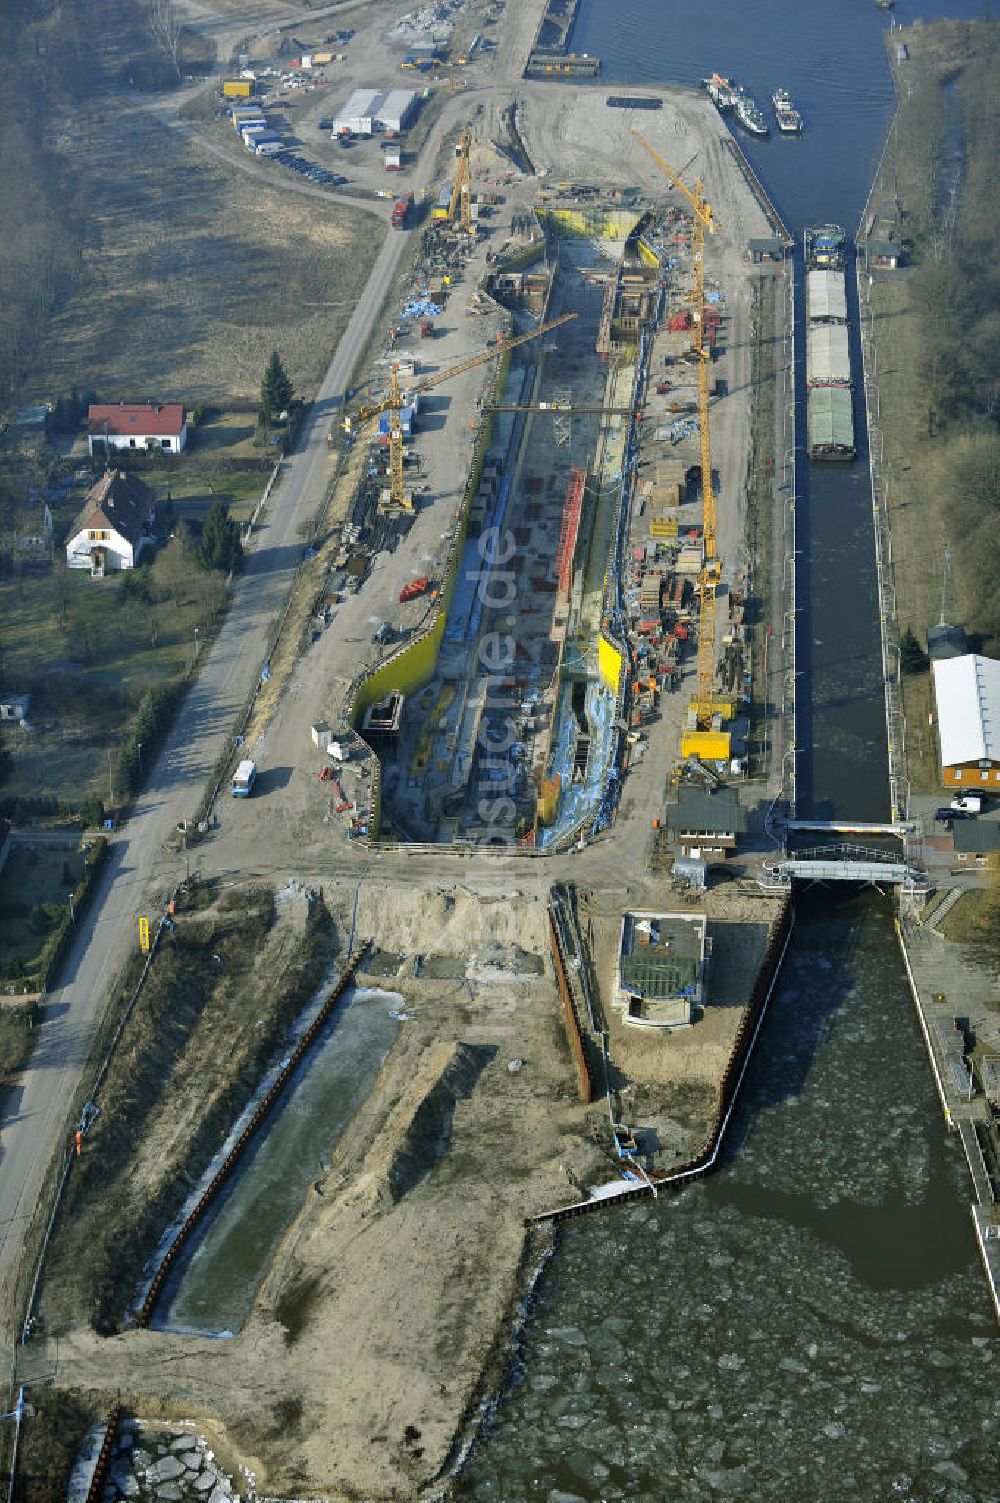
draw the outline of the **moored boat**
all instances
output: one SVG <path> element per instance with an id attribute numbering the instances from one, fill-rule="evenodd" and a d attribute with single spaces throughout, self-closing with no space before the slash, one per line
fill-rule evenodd
<path id="1" fill-rule="evenodd" d="M 734 106 L 737 119 L 742 127 L 749 133 L 756 136 L 765 137 L 769 135 L 769 126 L 766 118 L 754 98 L 741 89 L 736 93 Z"/>
<path id="2" fill-rule="evenodd" d="M 804 249 L 806 266 L 827 269 L 842 269 L 846 263 L 846 236 L 842 227 L 834 224 L 828 224 L 823 226 L 808 228 L 804 231 Z"/>
<path id="3" fill-rule="evenodd" d="M 779 88 L 772 96 L 772 103 L 775 113 L 779 131 L 783 134 L 793 135 L 802 133 L 803 124 L 801 115 L 795 107 L 788 92 Z"/>
<path id="4" fill-rule="evenodd" d="M 715 72 L 708 78 L 702 80 L 702 85 L 708 93 L 710 98 L 720 113 L 724 113 L 732 109 L 735 102 L 737 91 L 733 81 Z"/>

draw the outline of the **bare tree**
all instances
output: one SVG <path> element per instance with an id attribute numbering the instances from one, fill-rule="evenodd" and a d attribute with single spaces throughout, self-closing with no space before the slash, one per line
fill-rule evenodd
<path id="1" fill-rule="evenodd" d="M 170 62 L 179 80 L 182 75 L 180 61 L 180 47 L 183 28 L 183 22 L 172 0 L 148 0 L 148 9 L 147 18 L 149 30 L 155 44 Z"/>

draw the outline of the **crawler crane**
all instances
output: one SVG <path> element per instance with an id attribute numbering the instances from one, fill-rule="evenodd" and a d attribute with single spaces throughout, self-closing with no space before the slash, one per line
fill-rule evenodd
<path id="1" fill-rule="evenodd" d="M 389 415 L 390 485 L 390 505 L 404 509 L 412 509 L 412 504 L 407 499 L 403 483 L 403 446 L 400 413 L 404 403 L 398 376 L 398 366 L 394 363 L 391 368 L 388 395 L 376 403 L 360 407 L 354 415 L 346 414 L 341 425 L 345 433 L 351 434 L 386 411 Z M 415 388 L 416 394 L 422 394 L 459 375 L 491 360 L 554 329 L 576 317 L 576 313 L 566 313 L 523 334 L 507 339 L 500 339 L 486 351 L 421 380 Z"/>
<path id="2" fill-rule="evenodd" d="M 698 680 L 696 697 L 689 708 L 693 727 L 682 736 L 681 755 L 685 758 L 693 756 L 713 760 L 729 760 L 729 733 L 712 731 L 713 714 L 733 715 L 733 705 L 715 696 L 716 596 L 721 577 L 721 563 L 717 553 L 716 506 L 713 486 L 709 415 L 709 391 L 708 368 L 712 354 L 703 341 L 705 234 L 715 234 L 722 226 L 704 195 L 700 179 L 691 190 L 637 129 L 630 132 L 672 184 L 679 190 L 692 209 L 692 283 L 689 298 L 692 305 L 692 352 L 697 363 L 701 485 L 703 506 L 703 561 L 698 582 L 699 603 Z"/>

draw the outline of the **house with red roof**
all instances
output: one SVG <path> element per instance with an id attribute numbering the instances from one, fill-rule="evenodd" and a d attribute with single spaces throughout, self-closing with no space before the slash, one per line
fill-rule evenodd
<path id="1" fill-rule="evenodd" d="M 136 564 L 143 549 L 155 543 L 153 494 L 143 482 L 122 470 L 108 470 L 88 493 L 84 506 L 72 524 L 66 542 L 67 565 L 71 568 L 88 568 L 94 577 L 101 577 L 107 573 L 131 568 Z"/>
<path id="2" fill-rule="evenodd" d="M 109 455 L 115 451 L 145 452 L 157 449 L 164 453 L 180 453 L 185 446 L 187 437 L 186 412 L 182 404 L 141 403 L 137 404 L 121 402 L 116 404 L 90 404 L 88 411 L 88 447 L 90 455 Z"/>

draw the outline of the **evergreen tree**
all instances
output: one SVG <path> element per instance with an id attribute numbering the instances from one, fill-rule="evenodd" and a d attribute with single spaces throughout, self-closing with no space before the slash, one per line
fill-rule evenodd
<path id="1" fill-rule="evenodd" d="M 912 628 L 907 627 L 901 635 L 899 644 L 900 652 L 900 666 L 903 674 L 915 674 L 923 671 L 927 665 L 927 659 Z"/>
<path id="2" fill-rule="evenodd" d="M 220 570 L 228 572 L 237 566 L 242 556 L 242 550 L 238 524 L 229 517 L 227 505 L 221 501 L 215 501 L 210 508 L 203 525 L 197 558 L 203 568 Z"/>
<path id="3" fill-rule="evenodd" d="M 269 421 L 279 413 L 288 408 L 293 396 L 293 387 L 277 351 L 273 350 L 271 355 L 261 384 L 261 409 L 266 421 Z"/>

